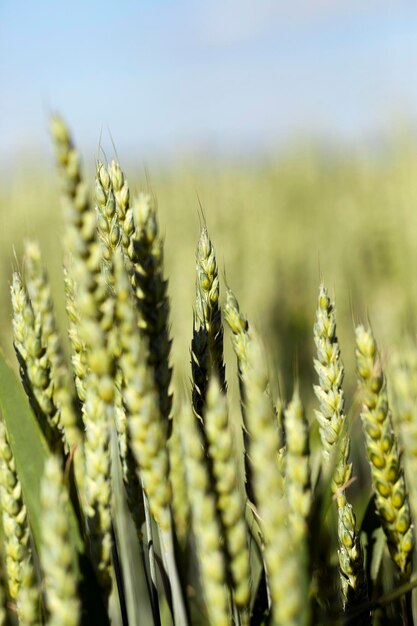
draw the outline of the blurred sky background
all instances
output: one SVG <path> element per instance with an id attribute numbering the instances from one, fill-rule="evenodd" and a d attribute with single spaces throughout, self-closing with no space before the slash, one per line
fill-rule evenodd
<path id="1" fill-rule="evenodd" d="M 417 3 L 410 1 L 266 0 L 156 1 L 124 0 L 113 2 L 91 0 L 53 1 L 0 0 L 0 160 L 3 166 L 17 162 L 23 153 L 41 154 L 50 148 L 47 128 L 49 112 L 57 110 L 62 113 L 74 131 L 82 151 L 95 149 L 103 132 L 103 143 L 109 143 L 109 128 L 120 155 L 150 160 L 202 153 L 230 156 L 268 154 L 276 151 L 295 137 L 318 137 L 337 144 L 373 140 L 403 122 L 412 126 L 417 119 Z"/>

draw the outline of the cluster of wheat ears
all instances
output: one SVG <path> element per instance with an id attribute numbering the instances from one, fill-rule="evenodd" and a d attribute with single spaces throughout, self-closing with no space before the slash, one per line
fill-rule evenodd
<path id="1" fill-rule="evenodd" d="M 11 285 L 14 343 L 24 390 L 3 358 L 0 362 L 0 489 L 2 554 L 0 624 L 72 626 L 78 624 L 254 626 L 306 626 L 310 624 L 412 624 L 414 530 L 412 516 L 417 489 L 406 485 L 404 472 L 415 475 L 417 441 L 412 374 L 417 367 L 402 356 L 394 369 L 398 420 L 392 418 L 381 360 L 371 328 L 356 327 L 356 350 L 360 411 L 373 488 L 364 487 L 365 513 L 359 525 L 349 498 L 349 487 L 356 476 L 350 453 L 350 425 L 343 392 L 344 371 L 336 330 L 335 304 L 321 285 L 314 329 L 317 409 L 313 421 L 306 418 L 296 382 L 290 403 L 273 400 L 262 342 L 241 312 L 236 298 L 227 286 L 223 311 L 219 302 L 219 279 L 215 251 L 205 226 L 201 229 L 196 258 L 196 295 L 191 346 L 191 390 L 180 390 L 173 404 L 168 286 L 163 267 L 163 248 L 153 196 L 143 193 L 131 199 L 128 183 L 118 163 L 97 163 L 94 195 L 84 180 L 79 157 L 63 120 L 54 116 L 51 127 L 61 179 L 66 222 L 64 278 L 71 358 L 69 366 L 57 329 L 49 283 L 37 244 L 26 243 L 22 272 L 15 272 Z M 230 329 L 239 377 L 240 415 L 229 412 L 223 346 L 223 318 Z M 321 439 L 313 441 L 314 423 Z"/>

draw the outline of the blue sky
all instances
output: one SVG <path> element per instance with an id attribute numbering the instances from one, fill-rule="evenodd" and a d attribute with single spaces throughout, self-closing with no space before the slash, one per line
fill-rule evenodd
<path id="1" fill-rule="evenodd" d="M 49 111 L 57 110 L 65 116 L 83 150 L 96 149 L 102 131 L 104 144 L 110 144 L 109 129 L 119 152 L 148 160 L 204 151 L 225 154 L 273 151 L 293 137 L 322 136 L 333 142 L 368 139 L 405 118 L 414 122 L 417 118 L 417 3 L 410 1 L 266 0 L 156 1 L 126 0 L 114 2 L 90 0 L 54 1 L 0 0 L 0 161 L 12 160 L 28 150 L 48 150 L 47 123 Z"/>

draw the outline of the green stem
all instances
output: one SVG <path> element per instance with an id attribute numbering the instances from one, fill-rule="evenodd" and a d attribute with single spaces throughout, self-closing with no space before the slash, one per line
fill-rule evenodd
<path id="1" fill-rule="evenodd" d="M 170 582 L 172 594 L 172 599 L 174 615 L 174 622 L 175 626 L 188 626 L 189 622 L 186 607 L 184 601 L 182 588 L 176 564 L 173 537 L 172 524 L 170 530 L 165 530 L 159 529 L 160 539 L 164 563 L 166 564 L 166 568 Z"/>
<path id="2" fill-rule="evenodd" d="M 403 626 L 413 626 L 414 622 L 413 618 L 412 605 L 412 593 L 413 592 L 409 591 L 401 597 L 401 612 L 402 614 Z"/>
<path id="3" fill-rule="evenodd" d="M 150 516 L 148 497 L 143 489 L 146 530 L 146 548 L 148 555 L 149 561 L 151 596 L 151 601 L 155 622 L 155 626 L 160 626 L 161 622 L 159 607 L 155 558 L 152 524 L 151 515 Z"/>

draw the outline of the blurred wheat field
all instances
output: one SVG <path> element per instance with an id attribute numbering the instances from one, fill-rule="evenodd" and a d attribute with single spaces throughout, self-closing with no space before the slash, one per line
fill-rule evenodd
<path id="1" fill-rule="evenodd" d="M 417 256 L 415 237 L 417 226 L 417 151 L 409 141 L 394 140 L 378 152 L 340 152 L 314 147 L 293 147 L 273 160 L 228 163 L 212 160 L 187 163 L 151 170 L 148 181 L 143 166 L 135 167 L 124 163 L 131 189 L 151 188 L 157 199 L 161 230 L 165 234 L 166 273 L 170 284 L 174 374 L 182 381 L 189 378 L 189 354 L 195 281 L 195 252 L 201 219 L 206 220 L 217 255 L 220 271 L 238 296 L 243 310 L 267 338 L 268 348 L 280 374 L 282 391 L 287 398 L 296 371 L 308 396 L 312 397 L 311 384 L 314 378 L 312 359 L 314 348 L 312 332 L 318 285 L 322 277 L 337 299 L 339 337 L 347 374 L 347 391 L 354 383 L 353 322 L 370 320 L 384 353 L 406 334 L 414 334 L 416 325 L 417 283 L 414 279 Z M 12 354 L 9 291 L 12 270 L 21 256 L 23 240 L 28 237 L 39 239 L 48 268 L 62 325 L 65 317 L 61 277 L 63 224 L 56 176 L 51 155 L 50 162 L 22 165 L 15 173 L 0 179 L 0 299 L 1 311 L 0 341 L 7 353 Z M 224 297 L 224 280 L 220 291 Z"/>

